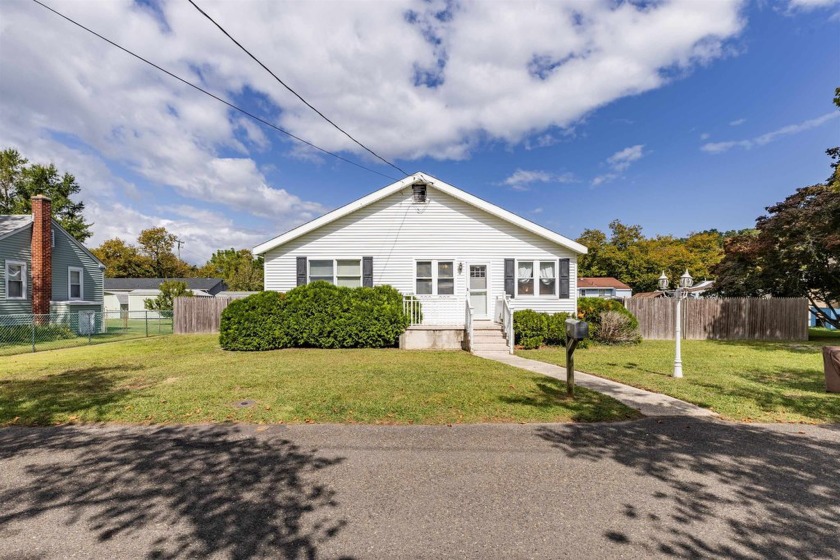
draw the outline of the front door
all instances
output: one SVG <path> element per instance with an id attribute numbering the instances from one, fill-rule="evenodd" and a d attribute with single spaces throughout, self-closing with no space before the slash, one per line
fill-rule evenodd
<path id="1" fill-rule="evenodd" d="M 470 303 L 473 308 L 473 313 L 476 318 L 485 319 L 489 318 L 488 307 L 488 293 L 487 270 L 487 265 L 483 264 L 477 265 L 470 264 L 469 267 L 469 282 L 468 286 Z"/>

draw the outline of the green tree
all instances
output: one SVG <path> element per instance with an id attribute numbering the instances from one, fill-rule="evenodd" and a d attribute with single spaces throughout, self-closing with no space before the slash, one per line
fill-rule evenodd
<path id="1" fill-rule="evenodd" d="M 818 302 L 832 310 L 840 299 L 840 195 L 831 185 L 815 185 L 798 189 L 783 201 L 767 208 L 768 214 L 756 219 L 756 235 L 738 237 L 727 243 L 725 257 L 717 268 L 718 276 L 716 290 L 723 295 L 765 295 L 795 297 L 806 297 L 815 308 Z M 818 310 L 817 314 L 824 322 L 840 328 L 840 319 Z"/>
<path id="2" fill-rule="evenodd" d="M 155 277 L 150 260 L 146 256 L 141 254 L 137 247 L 133 246 L 118 238 L 114 238 L 105 241 L 98 247 L 91 250 L 96 257 L 106 265 L 105 273 L 107 277 L 118 278 L 142 278 Z"/>
<path id="3" fill-rule="evenodd" d="M 83 213 L 85 207 L 83 202 L 76 202 L 71 198 L 82 190 L 72 174 L 66 173 L 61 174 L 54 165 L 31 164 L 14 149 L 5 149 L 0 154 L 0 214 L 31 214 L 31 197 L 40 194 L 50 197 L 53 218 L 76 239 L 83 242 L 91 236 L 91 223 L 85 221 Z"/>
<path id="4" fill-rule="evenodd" d="M 139 250 L 140 254 L 149 260 L 153 277 L 162 278 L 190 277 L 195 274 L 195 268 L 179 258 L 174 252 L 177 236 L 169 232 L 163 227 L 156 227 L 143 230 L 138 237 Z"/>
<path id="5" fill-rule="evenodd" d="M 172 311 L 174 304 L 174 299 L 178 297 L 194 297 L 193 291 L 189 290 L 186 283 L 179 281 L 166 281 L 161 283 L 159 287 L 160 293 L 155 299 L 145 299 L 144 304 L 145 308 L 149 310 L 162 311 Z"/>
<path id="6" fill-rule="evenodd" d="M 206 264 L 198 270 L 198 276 L 217 277 L 223 277 L 229 290 L 248 291 L 261 291 L 263 287 L 263 257 L 255 258 L 249 249 L 236 250 L 232 248 L 217 251 L 213 254 Z"/>

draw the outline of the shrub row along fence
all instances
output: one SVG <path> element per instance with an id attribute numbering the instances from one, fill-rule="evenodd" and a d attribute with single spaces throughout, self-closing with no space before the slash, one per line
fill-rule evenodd
<path id="1" fill-rule="evenodd" d="M 18 314 L 0 315 L 0 356 L 54 349 L 125 339 L 172 334 L 172 313 L 164 311 L 108 311 L 104 312 L 86 311 L 43 314 Z"/>
<path id="2" fill-rule="evenodd" d="M 808 303 L 806 298 L 700 298 L 682 300 L 681 323 L 682 339 L 757 340 L 808 340 Z M 645 339 L 675 339 L 675 325 L 676 301 L 670 298 L 650 299 L 631 299 L 625 300 L 627 309 L 638 319 L 641 336 Z"/>
<path id="3" fill-rule="evenodd" d="M 179 297 L 174 299 L 174 333 L 182 334 L 218 333 L 220 328 L 221 314 L 234 299 L 223 297 L 208 298 L 204 297 Z"/>

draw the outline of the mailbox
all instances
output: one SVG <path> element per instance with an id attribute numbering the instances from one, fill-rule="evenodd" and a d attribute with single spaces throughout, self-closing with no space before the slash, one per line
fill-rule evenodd
<path id="1" fill-rule="evenodd" d="M 572 319 L 568 319 L 565 321 L 566 329 L 566 335 L 569 340 L 583 340 L 588 337 L 588 323 L 585 321 Z"/>

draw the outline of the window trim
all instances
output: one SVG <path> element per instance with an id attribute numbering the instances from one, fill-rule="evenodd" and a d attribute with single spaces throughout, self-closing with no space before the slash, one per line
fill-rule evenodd
<path id="1" fill-rule="evenodd" d="M 559 287 L 559 263 L 557 259 L 547 259 L 536 258 L 532 259 L 515 259 L 515 272 L 514 281 L 515 297 L 555 299 L 559 297 L 558 293 Z M 539 279 L 540 264 L 550 262 L 554 264 L 554 289 L 552 294 L 540 294 L 538 285 Z M 534 294 L 520 294 L 519 289 L 519 266 L 520 262 L 527 263 L 531 263 L 532 267 L 532 279 L 534 282 Z"/>
<path id="2" fill-rule="evenodd" d="M 84 270 L 82 267 L 68 266 L 68 284 L 67 299 L 77 301 L 84 301 Z M 80 288 L 79 293 L 79 297 L 72 297 L 72 272 L 79 272 L 79 286 Z"/>
<path id="3" fill-rule="evenodd" d="M 438 259 L 432 258 L 415 258 L 413 262 L 413 278 L 412 295 L 419 297 L 435 297 L 454 298 L 457 294 L 458 260 L 454 258 L 442 258 Z M 417 264 L 421 262 L 431 262 L 432 277 L 422 277 L 422 279 L 431 279 L 432 283 L 432 293 L 428 294 L 417 294 Z M 453 294 L 439 294 L 438 283 L 439 277 L 438 272 L 438 263 L 452 263 L 452 268 Z M 449 277 L 443 277 L 445 280 Z"/>
<path id="4" fill-rule="evenodd" d="M 5 290 L 4 295 L 7 300 L 20 301 L 28 300 L 28 264 L 24 261 L 6 259 L 4 267 L 4 278 Z M 21 266 L 22 297 L 13 297 L 9 296 L 9 267 L 16 265 Z"/>
<path id="5" fill-rule="evenodd" d="M 359 265 L 359 287 L 363 286 L 364 280 L 363 261 L 362 257 L 322 258 L 314 257 L 316 258 L 307 257 L 307 284 L 317 280 L 312 280 L 311 271 L 311 263 L 314 261 L 332 261 L 332 284 L 338 286 L 337 282 L 339 277 L 338 273 L 338 261 L 357 261 Z M 343 275 L 339 276 L 344 279 L 357 278 L 356 276 L 349 276 Z M 324 277 L 319 277 L 319 279 L 326 278 Z"/>

